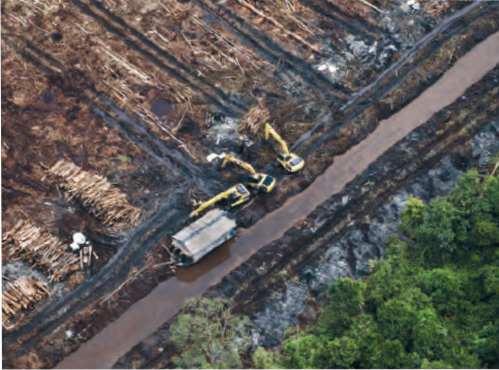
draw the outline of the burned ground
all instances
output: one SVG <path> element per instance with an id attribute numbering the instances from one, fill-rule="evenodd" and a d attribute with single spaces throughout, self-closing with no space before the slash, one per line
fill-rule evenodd
<path id="1" fill-rule="evenodd" d="M 223 5 L 207 0 L 144 4 L 112 0 L 100 1 L 74 1 L 62 3 L 52 1 L 2 3 L 3 50 L 2 57 L 2 114 L 3 232 L 25 219 L 67 243 L 75 230 L 85 231 L 95 242 L 100 258 L 87 276 L 76 273 L 60 285 L 49 286 L 50 296 L 28 309 L 4 338 L 4 346 L 12 350 L 3 362 L 10 366 L 51 366 L 76 349 L 129 306 L 175 272 L 169 266 L 168 236 L 186 223 L 192 197 L 207 198 L 238 180 L 237 175 L 217 172 L 204 158 L 211 152 L 233 151 L 281 179 L 277 193 L 259 198 L 247 208 L 235 212 L 240 225 L 248 226 L 312 182 L 339 155 L 368 135 L 380 119 L 401 108 L 436 79 L 471 47 L 497 29 L 497 5 L 489 4 L 455 5 L 441 8 L 405 9 L 405 2 L 372 2 L 387 13 L 345 1 L 310 0 L 278 2 L 265 1 L 257 9 L 251 1 L 235 0 Z M 137 226 L 115 232 L 83 201 L 68 198 L 61 183 L 49 175 L 48 171 L 60 158 L 70 161 L 86 172 L 101 176 L 111 182 L 142 215 Z M 275 153 L 269 145 L 263 144 L 259 133 L 263 118 L 245 126 L 250 111 L 260 106 L 268 112 L 268 117 L 310 164 L 301 176 L 288 177 L 272 163 Z M 37 269 L 7 259 L 4 252 L 3 266 L 13 265 L 10 274 L 38 274 Z M 248 139 L 254 142 L 248 149 L 242 144 Z"/>
<path id="2" fill-rule="evenodd" d="M 266 309 L 273 310 L 269 303 L 286 294 L 286 289 L 296 281 L 315 280 L 321 280 L 311 270 L 332 268 L 327 263 L 338 263 L 335 258 L 324 262 L 326 252 L 333 244 L 343 240 L 351 231 L 369 227 L 374 216 L 383 217 L 379 212 L 389 197 L 432 169 L 444 157 L 450 158 L 462 171 L 476 165 L 482 165 L 484 171 L 491 171 L 486 162 L 477 161 L 476 154 L 472 154 L 471 142 L 476 136 L 487 133 L 492 141 L 491 149 L 497 154 L 498 120 L 499 106 L 497 100 L 499 90 L 496 85 L 499 80 L 499 67 L 497 67 L 467 91 L 464 96 L 441 111 L 378 159 L 365 173 L 354 180 L 340 193 L 329 199 L 299 224 L 292 228 L 280 239 L 270 244 L 229 274 L 218 284 L 206 293 L 207 297 L 225 298 L 229 300 L 235 312 L 244 314 L 256 320 L 255 313 L 260 314 Z M 170 320 L 136 346 L 116 363 L 115 368 L 173 368 L 171 360 L 179 349 L 173 347 L 169 339 Z M 341 262 L 346 264 L 345 269 L 354 276 L 365 276 L 369 258 L 379 258 L 383 253 L 383 244 L 374 244 L 377 249 L 364 256 L 359 239 L 353 244 L 344 243 L 340 245 Z M 279 344 L 284 332 L 273 332 L 272 327 L 287 327 L 285 323 L 275 322 L 277 315 L 269 319 L 267 337 L 260 338 L 259 344 L 269 346 Z M 313 306 L 319 298 L 321 290 L 317 287 L 309 288 L 313 297 L 305 304 Z M 291 299 L 282 305 L 300 305 L 304 302 Z M 487 159 L 487 153 L 483 152 L 483 158 Z M 429 189 L 438 193 L 441 189 Z M 381 233 L 385 238 L 389 235 Z M 276 307 L 276 315 L 280 313 Z"/>

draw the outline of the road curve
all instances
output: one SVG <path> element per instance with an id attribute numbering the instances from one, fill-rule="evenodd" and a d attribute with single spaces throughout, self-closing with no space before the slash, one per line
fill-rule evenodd
<path id="1" fill-rule="evenodd" d="M 201 295 L 210 287 L 220 282 L 223 277 L 246 260 L 264 246 L 279 238 L 290 228 L 309 214 L 319 205 L 338 192 L 391 147 L 429 119 L 433 114 L 452 103 L 463 94 L 466 89 L 479 80 L 499 63 L 499 31 L 476 46 L 459 60 L 434 84 L 400 111 L 380 123 L 378 127 L 363 141 L 342 155 L 335 158 L 334 163 L 305 190 L 287 201 L 282 207 L 268 214 L 251 228 L 243 230 L 235 241 L 221 248 L 197 265 L 185 270 L 178 272 L 177 276 L 160 284 L 148 295 L 133 305 L 122 315 L 73 353 L 58 364 L 57 368 L 110 368 L 123 355 L 135 345 L 148 336 L 176 314 L 188 298 Z"/>

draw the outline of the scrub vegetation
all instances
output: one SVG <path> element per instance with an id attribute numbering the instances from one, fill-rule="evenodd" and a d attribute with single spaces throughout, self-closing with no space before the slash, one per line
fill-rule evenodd
<path id="1" fill-rule="evenodd" d="M 463 175 L 452 193 L 427 204 L 414 197 L 409 199 L 406 211 L 402 215 L 400 233 L 392 238 L 384 258 L 372 261 L 370 274 L 365 280 L 339 279 L 326 290 L 318 321 L 307 327 L 292 331 L 278 349 L 269 350 L 259 347 L 252 354 L 250 363 L 248 353 L 251 345 L 250 328 L 246 317 L 232 314 L 224 301 L 204 299 L 191 302 L 171 326 L 171 340 L 182 354 L 173 361 L 177 367 L 241 367 L 244 363 L 256 368 L 466 368 L 499 366 L 499 271 L 499 179 L 496 166 L 486 177 L 474 169 Z"/>
<path id="2" fill-rule="evenodd" d="M 277 351 L 267 351 L 260 347 L 252 354 L 255 367 L 318 368 L 449 368 L 499 367 L 499 317 L 499 215 L 499 176 L 482 176 L 474 169 L 463 175 L 454 191 L 448 197 L 438 198 L 427 204 L 416 198 L 411 198 L 402 219 L 400 235 L 393 238 L 383 259 L 373 261 L 371 274 L 366 280 L 340 279 L 329 287 L 319 318 L 315 324 L 289 336 Z"/>
<path id="3" fill-rule="evenodd" d="M 173 344 L 182 351 L 172 359 L 175 366 L 181 368 L 242 368 L 241 356 L 249 350 L 251 345 L 250 328 L 250 320 L 246 317 L 232 314 L 227 301 L 220 299 L 212 299 L 202 298 L 192 300 L 186 304 L 184 312 L 178 316 L 176 321 L 171 328 L 171 339 Z"/>

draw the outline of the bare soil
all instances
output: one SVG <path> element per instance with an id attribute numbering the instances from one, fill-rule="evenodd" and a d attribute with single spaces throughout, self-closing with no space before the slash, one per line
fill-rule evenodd
<path id="1" fill-rule="evenodd" d="M 224 278 L 225 279 L 214 287 L 205 295 L 211 297 L 222 297 L 230 300 L 236 313 L 241 313 L 251 316 L 254 312 L 258 312 L 271 296 L 285 288 L 285 282 L 291 280 L 298 274 L 312 261 L 316 261 L 322 252 L 356 223 L 367 222 L 374 212 L 391 195 L 420 174 L 428 171 L 444 156 L 450 156 L 462 161 L 471 156 L 469 144 L 474 135 L 496 118 L 499 111 L 498 99 L 499 91 L 496 84 L 499 78 L 499 67 L 496 67 L 479 82 L 465 92 L 462 98 L 433 116 L 430 120 L 392 148 L 373 164 L 364 174 L 353 181 L 340 193 L 331 198 L 304 220 L 286 233 L 284 237 L 270 244 Z M 136 346 L 115 364 L 116 368 L 130 367 L 145 368 L 172 368 L 171 358 L 179 349 L 174 348 L 169 341 L 168 330 L 171 319 L 153 334 Z M 346 196 L 348 200 L 347 204 L 343 203 Z"/>
<path id="2" fill-rule="evenodd" d="M 407 32 L 421 36 L 445 23 L 445 18 L 460 13 L 463 4 L 453 5 L 436 13 L 403 14 L 397 6 L 380 1 L 374 3 L 390 11 L 398 27 L 392 32 L 377 12 L 342 0 L 328 9 L 322 0 L 292 2 L 294 9 L 278 7 L 275 2 L 265 1 L 259 9 L 274 20 L 252 10 L 250 1 L 234 1 L 221 6 L 205 0 L 172 3 L 167 6 L 153 0 L 146 6 L 135 2 L 78 0 L 69 2 L 3 2 L 2 105 L 3 130 L 2 151 L 2 227 L 6 231 L 20 219 L 27 219 L 68 243 L 74 230 L 83 231 L 91 237 L 100 258 L 87 274 L 76 273 L 58 286 L 51 286 L 52 295 L 20 316 L 15 329 L 4 334 L 4 367 L 52 367 L 174 273 L 168 265 L 169 236 L 186 222 L 192 197 L 207 198 L 238 180 L 237 175 L 217 172 L 205 160 L 207 153 L 231 150 L 280 178 L 280 185 L 273 196 L 263 196 L 244 209 L 234 212 L 240 225 L 246 227 L 284 203 L 287 198 L 305 188 L 331 164 L 332 158 L 348 150 L 374 130 L 380 120 L 398 110 L 443 74 L 468 49 L 498 29 L 497 5 L 480 4 L 435 34 L 430 43 L 420 46 L 407 64 L 377 82 L 378 73 L 403 60 L 412 43 L 401 36 Z M 116 235 L 79 202 L 68 202 L 55 182 L 46 176 L 48 168 L 64 157 L 82 168 L 104 176 L 124 193 L 131 204 L 143 210 L 141 224 Z M 238 130 L 239 120 L 260 101 L 270 108 L 270 118 L 300 153 L 307 156 L 308 167 L 301 175 L 291 177 L 272 164 L 276 152 L 257 135 Z M 338 62 L 353 52 L 349 34 L 376 48 L 367 61 L 356 55 L 345 68 Z M 329 79 L 316 66 L 331 60 L 344 69 L 343 74 Z M 218 126 L 236 121 L 232 136 L 217 141 Z M 245 135 L 256 143 L 244 149 L 238 135 Z M 381 61 L 384 49 L 393 43 L 397 50 Z M 352 92 L 361 92 L 364 100 L 350 99 Z M 26 265 L 17 273 L 36 274 Z M 363 88 L 373 82 L 377 87 L 364 93 Z"/>

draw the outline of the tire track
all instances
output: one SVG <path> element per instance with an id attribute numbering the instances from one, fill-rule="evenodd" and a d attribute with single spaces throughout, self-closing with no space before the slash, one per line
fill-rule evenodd
<path id="1" fill-rule="evenodd" d="M 354 35 L 358 35 L 371 42 L 379 39 L 386 34 L 379 28 L 369 24 L 364 21 L 363 22 L 344 13 L 344 12 L 331 2 L 323 0 L 298 0 L 301 4 L 315 12 L 333 21 Z"/>
<path id="2" fill-rule="evenodd" d="M 219 176 L 212 168 L 205 168 L 195 164 L 183 153 L 176 148 L 170 146 L 160 139 L 135 117 L 131 116 L 117 105 L 113 100 L 102 93 L 97 91 L 93 85 L 86 85 L 84 91 L 73 91 L 82 102 L 89 106 L 96 115 L 104 120 L 107 125 L 119 131 L 122 135 L 140 148 L 154 160 L 179 179 L 182 175 L 199 188 L 214 192 L 220 188 Z M 62 63 L 49 54 L 35 46 L 31 41 L 21 37 L 8 34 L 4 36 L 6 44 L 13 48 L 15 52 L 39 69 L 56 85 L 66 94 L 66 89 L 64 80 L 69 72 Z M 10 40 L 14 37 L 24 45 L 18 45 Z M 82 75 L 83 79 L 90 81 L 86 76 Z"/>
<path id="3" fill-rule="evenodd" d="M 167 197 L 154 215 L 142 223 L 126 236 L 126 240 L 117 252 L 101 270 L 75 289 L 41 311 L 29 322 L 19 328 L 15 332 L 4 334 L 4 341 L 13 343 L 20 338 L 31 334 L 34 335 L 24 342 L 22 348 L 15 352 L 16 357 L 28 352 L 38 341 L 38 337 L 48 335 L 58 326 L 60 321 L 69 319 L 76 311 L 84 309 L 87 305 L 98 300 L 105 294 L 118 287 L 121 281 L 125 280 L 132 268 L 140 265 L 146 252 L 163 238 L 165 234 L 171 234 L 181 226 L 190 210 L 171 207 L 174 204 L 179 204 L 185 195 L 181 188 L 174 193 Z"/>
<path id="4" fill-rule="evenodd" d="M 384 176 L 376 176 L 374 184 L 369 187 L 375 190 L 378 186 L 384 190 L 375 193 L 368 191 L 360 193 L 359 198 L 353 198 L 349 201 L 350 205 L 354 202 L 355 206 L 346 206 L 335 211 L 334 219 L 329 219 L 324 223 L 320 217 L 315 218 L 315 224 L 320 224 L 320 228 L 316 229 L 313 234 L 295 242 L 300 247 L 290 250 L 281 251 L 281 245 L 287 242 L 272 244 L 264 248 L 268 254 L 276 254 L 286 255 L 285 261 L 273 265 L 265 271 L 260 271 L 252 277 L 248 277 L 247 272 L 260 264 L 261 258 L 253 262 L 249 260 L 246 265 L 242 265 L 227 276 L 228 285 L 242 287 L 241 290 L 230 293 L 235 311 L 250 315 L 254 308 L 251 302 L 258 302 L 268 296 L 268 292 L 274 289 L 270 277 L 279 271 L 285 270 L 295 272 L 322 253 L 324 245 L 329 245 L 331 239 L 340 237 L 349 227 L 349 220 L 365 217 L 375 207 L 412 177 L 417 176 L 418 172 L 431 166 L 459 145 L 463 144 L 480 129 L 485 121 L 476 118 L 481 115 L 487 117 L 498 113 L 497 108 L 485 113 L 479 109 L 474 112 L 470 112 L 460 123 L 452 126 L 432 137 L 419 151 L 415 151 L 406 158 L 399 159 L 396 147 L 391 149 L 375 162 L 374 167 L 377 163 L 386 163 L 386 158 L 392 157 L 392 164 L 389 171 L 382 171 Z M 152 358 L 139 366 L 143 368 L 162 368 L 169 360 L 167 356 L 171 356 L 171 351 Z M 216 288 L 209 291 L 210 296 L 227 296 L 226 290 Z M 133 354 L 139 354 L 146 357 L 139 349 L 143 341 L 131 349 Z M 112 366 L 119 369 L 125 362 L 122 356 L 119 361 Z M 354 181 L 360 184 L 369 181 L 368 176 Z M 481 123 L 470 123 L 467 117 L 473 118 Z M 165 330 L 168 324 L 164 323 L 159 330 Z M 350 184 L 348 189 L 355 189 L 356 184 Z M 243 287 L 251 287 L 249 293 Z M 369 172 L 373 173 L 373 168 L 369 167 Z M 130 358 L 130 351 L 125 355 Z M 350 193 L 347 188 L 344 193 Z"/>
<path id="5" fill-rule="evenodd" d="M 318 93 L 325 100 L 334 104 L 338 104 L 347 100 L 351 92 L 344 86 L 329 80 L 321 73 L 317 71 L 307 62 L 295 55 L 285 50 L 280 46 L 266 34 L 258 30 L 243 19 L 234 12 L 223 5 L 216 4 L 211 0 L 194 0 L 194 3 L 198 5 L 201 9 L 218 18 L 227 30 L 234 34 L 243 44 L 253 49 L 273 64 L 282 64 L 287 67 L 303 80 L 307 85 Z"/>
<path id="6" fill-rule="evenodd" d="M 38 324 L 36 325 L 30 325 L 25 328 L 22 328 L 23 332 L 17 332 L 6 335 L 5 339 L 9 341 L 21 338 L 23 335 L 28 334 L 32 331 L 39 331 L 37 333 L 30 343 L 35 343 L 37 338 L 43 333 L 48 334 L 52 330 L 46 329 L 45 321 L 37 318 Z M 55 328 L 60 320 L 60 318 L 53 316 L 59 314 L 63 311 L 65 312 L 66 318 L 75 312 L 75 308 L 70 303 L 58 305 L 56 309 L 52 310 L 51 317 L 47 316 L 49 323 L 51 329 Z M 158 235 L 153 233 L 163 226 L 156 217 L 155 221 L 148 220 L 139 226 L 140 227 L 144 226 L 145 231 L 149 226 L 153 237 Z M 150 243 L 142 244 L 147 239 L 140 239 L 139 230 L 136 234 L 132 235 L 132 239 L 137 235 L 134 240 L 136 244 L 142 245 L 142 253 L 145 253 L 146 248 L 151 245 Z M 114 279 L 118 281 L 121 273 L 119 266 L 120 261 L 116 262 L 114 259 L 112 263 L 108 263 L 107 267 L 111 268 L 111 266 L 116 269 L 114 272 Z M 86 302 L 90 302 L 92 294 L 90 293 L 87 294 L 81 285 L 79 292 L 86 297 Z M 79 303 L 81 302 L 73 296 L 72 300 L 73 304 L 78 303 L 78 309 L 87 306 Z M 158 213 L 160 218 L 165 216 L 167 211 L 165 207 L 162 207 Z M 174 219 L 184 217 L 181 212 L 169 215 Z M 138 254 L 136 253 L 129 256 L 130 259 L 136 262 L 138 258 Z M 106 285 L 99 286 L 100 292 L 105 292 L 106 290 Z M 84 283 L 87 289 L 92 289 L 93 285 Z M 131 240 L 125 244 L 129 249 L 132 242 Z M 23 346 L 23 352 L 27 351 L 28 346 Z M 121 257 L 129 255 L 127 254 L 120 254 Z M 62 311 L 57 314 L 56 310 Z M 109 284 L 114 284 L 112 280 Z M 161 236 L 167 232 L 161 233 Z M 124 246 L 120 251 L 125 249 Z M 165 221 L 165 225 L 169 225 Z M 107 291 L 108 291 L 112 288 L 108 288 Z M 114 265 L 115 261 L 117 265 Z"/>
<path id="7" fill-rule="evenodd" d="M 403 82 L 439 49 L 439 47 L 454 35 L 471 26 L 472 23 L 490 12 L 497 12 L 499 8 L 499 3 L 491 3 L 474 2 L 445 19 L 433 30 L 421 39 L 396 62 L 377 77 L 372 83 L 353 94 L 352 98 L 340 108 L 343 123 L 335 124 L 331 113 L 327 113 L 310 129 L 301 136 L 292 146 L 292 150 L 301 150 L 302 154 L 306 156 L 337 135 L 339 131 L 373 104 L 388 94 Z M 312 137 L 321 129 L 326 129 L 319 138 Z M 428 47 L 421 55 L 417 54 L 426 47 Z M 441 39 L 437 38 L 442 35 Z"/>
<path id="8" fill-rule="evenodd" d="M 91 0 L 91 4 L 87 4 L 80 0 L 72 0 L 73 4 L 80 9 L 83 13 L 92 18 L 105 29 L 117 37 L 129 47 L 140 54 L 149 61 L 178 81 L 187 85 L 196 91 L 200 91 L 210 103 L 215 105 L 226 114 L 232 116 L 237 116 L 243 113 L 247 108 L 246 104 L 229 97 L 225 92 L 214 86 L 203 77 L 197 75 L 193 69 L 177 60 L 174 56 L 168 53 L 127 23 L 122 19 L 112 13 L 99 2 Z M 167 60 L 172 66 L 168 65 L 161 60 L 161 58 Z M 206 88 L 214 92 L 215 96 L 206 90 Z M 133 36 L 137 41 L 125 33 L 127 32 Z"/>
<path id="9" fill-rule="evenodd" d="M 364 172 L 387 151 L 414 130 L 421 126 L 434 114 L 456 101 L 468 88 L 481 79 L 499 62 L 499 33 L 496 33 L 475 47 L 446 72 L 443 78 L 433 85 L 403 109 L 381 123 L 371 135 L 342 155 L 335 158 L 334 163 L 305 190 L 287 201 L 284 206 L 266 215 L 250 228 L 243 230 L 233 243 L 228 257 L 213 266 L 209 263 L 217 262 L 215 253 L 186 270 L 180 270 L 175 277 L 160 284 L 146 297 L 132 305 L 128 310 L 59 364 L 57 368 L 95 368 L 110 367 L 127 351 L 173 317 L 182 306 L 186 299 L 205 293 L 210 287 L 220 282 L 222 278 L 243 263 L 263 247 L 280 238 L 287 230 L 306 217 L 328 199 L 342 191 L 344 187 Z M 469 76 L 465 79 L 459 78 L 466 70 Z M 120 338 L 120 342 L 113 342 L 113 338 Z"/>
<path id="10" fill-rule="evenodd" d="M 37 330 L 35 337 L 27 340 L 20 353 L 24 353 L 37 343 L 37 336 L 49 334 L 57 325 L 59 321 L 67 319 L 76 311 L 99 298 L 99 293 L 104 294 L 109 290 L 117 287 L 119 282 L 126 278 L 131 268 L 141 263 L 146 252 L 153 247 L 166 235 L 170 235 L 184 223 L 190 210 L 177 206 L 183 204 L 186 189 L 195 185 L 209 192 L 217 192 L 220 185 L 219 175 L 211 169 L 202 169 L 196 166 L 177 149 L 169 147 L 115 104 L 110 98 L 88 86 L 87 91 L 78 93 L 76 97 L 86 104 L 111 127 L 119 130 L 121 134 L 137 145 L 179 179 L 187 179 L 178 183 L 177 190 L 171 195 L 162 200 L 158 210 L 148 219 L 124 236 L 125 240 L 118 251 L 100 271 L 75 289 L 37 314 L 32 320 L 20 327 L 14 332 L 4 335 L 4 340 L 14 343 L 18 339 Z M 2 37 L 7 45 L 13 49 L 17 54 L 40 70 L 49 78 L 64 78 L 65 66 L 59 61 L 34 45 L 30 40 L 4 33 Z M 64 309 L 69 305 L 72 309 Z M 12 41 L 15 36 L 17 43 Z"/>

